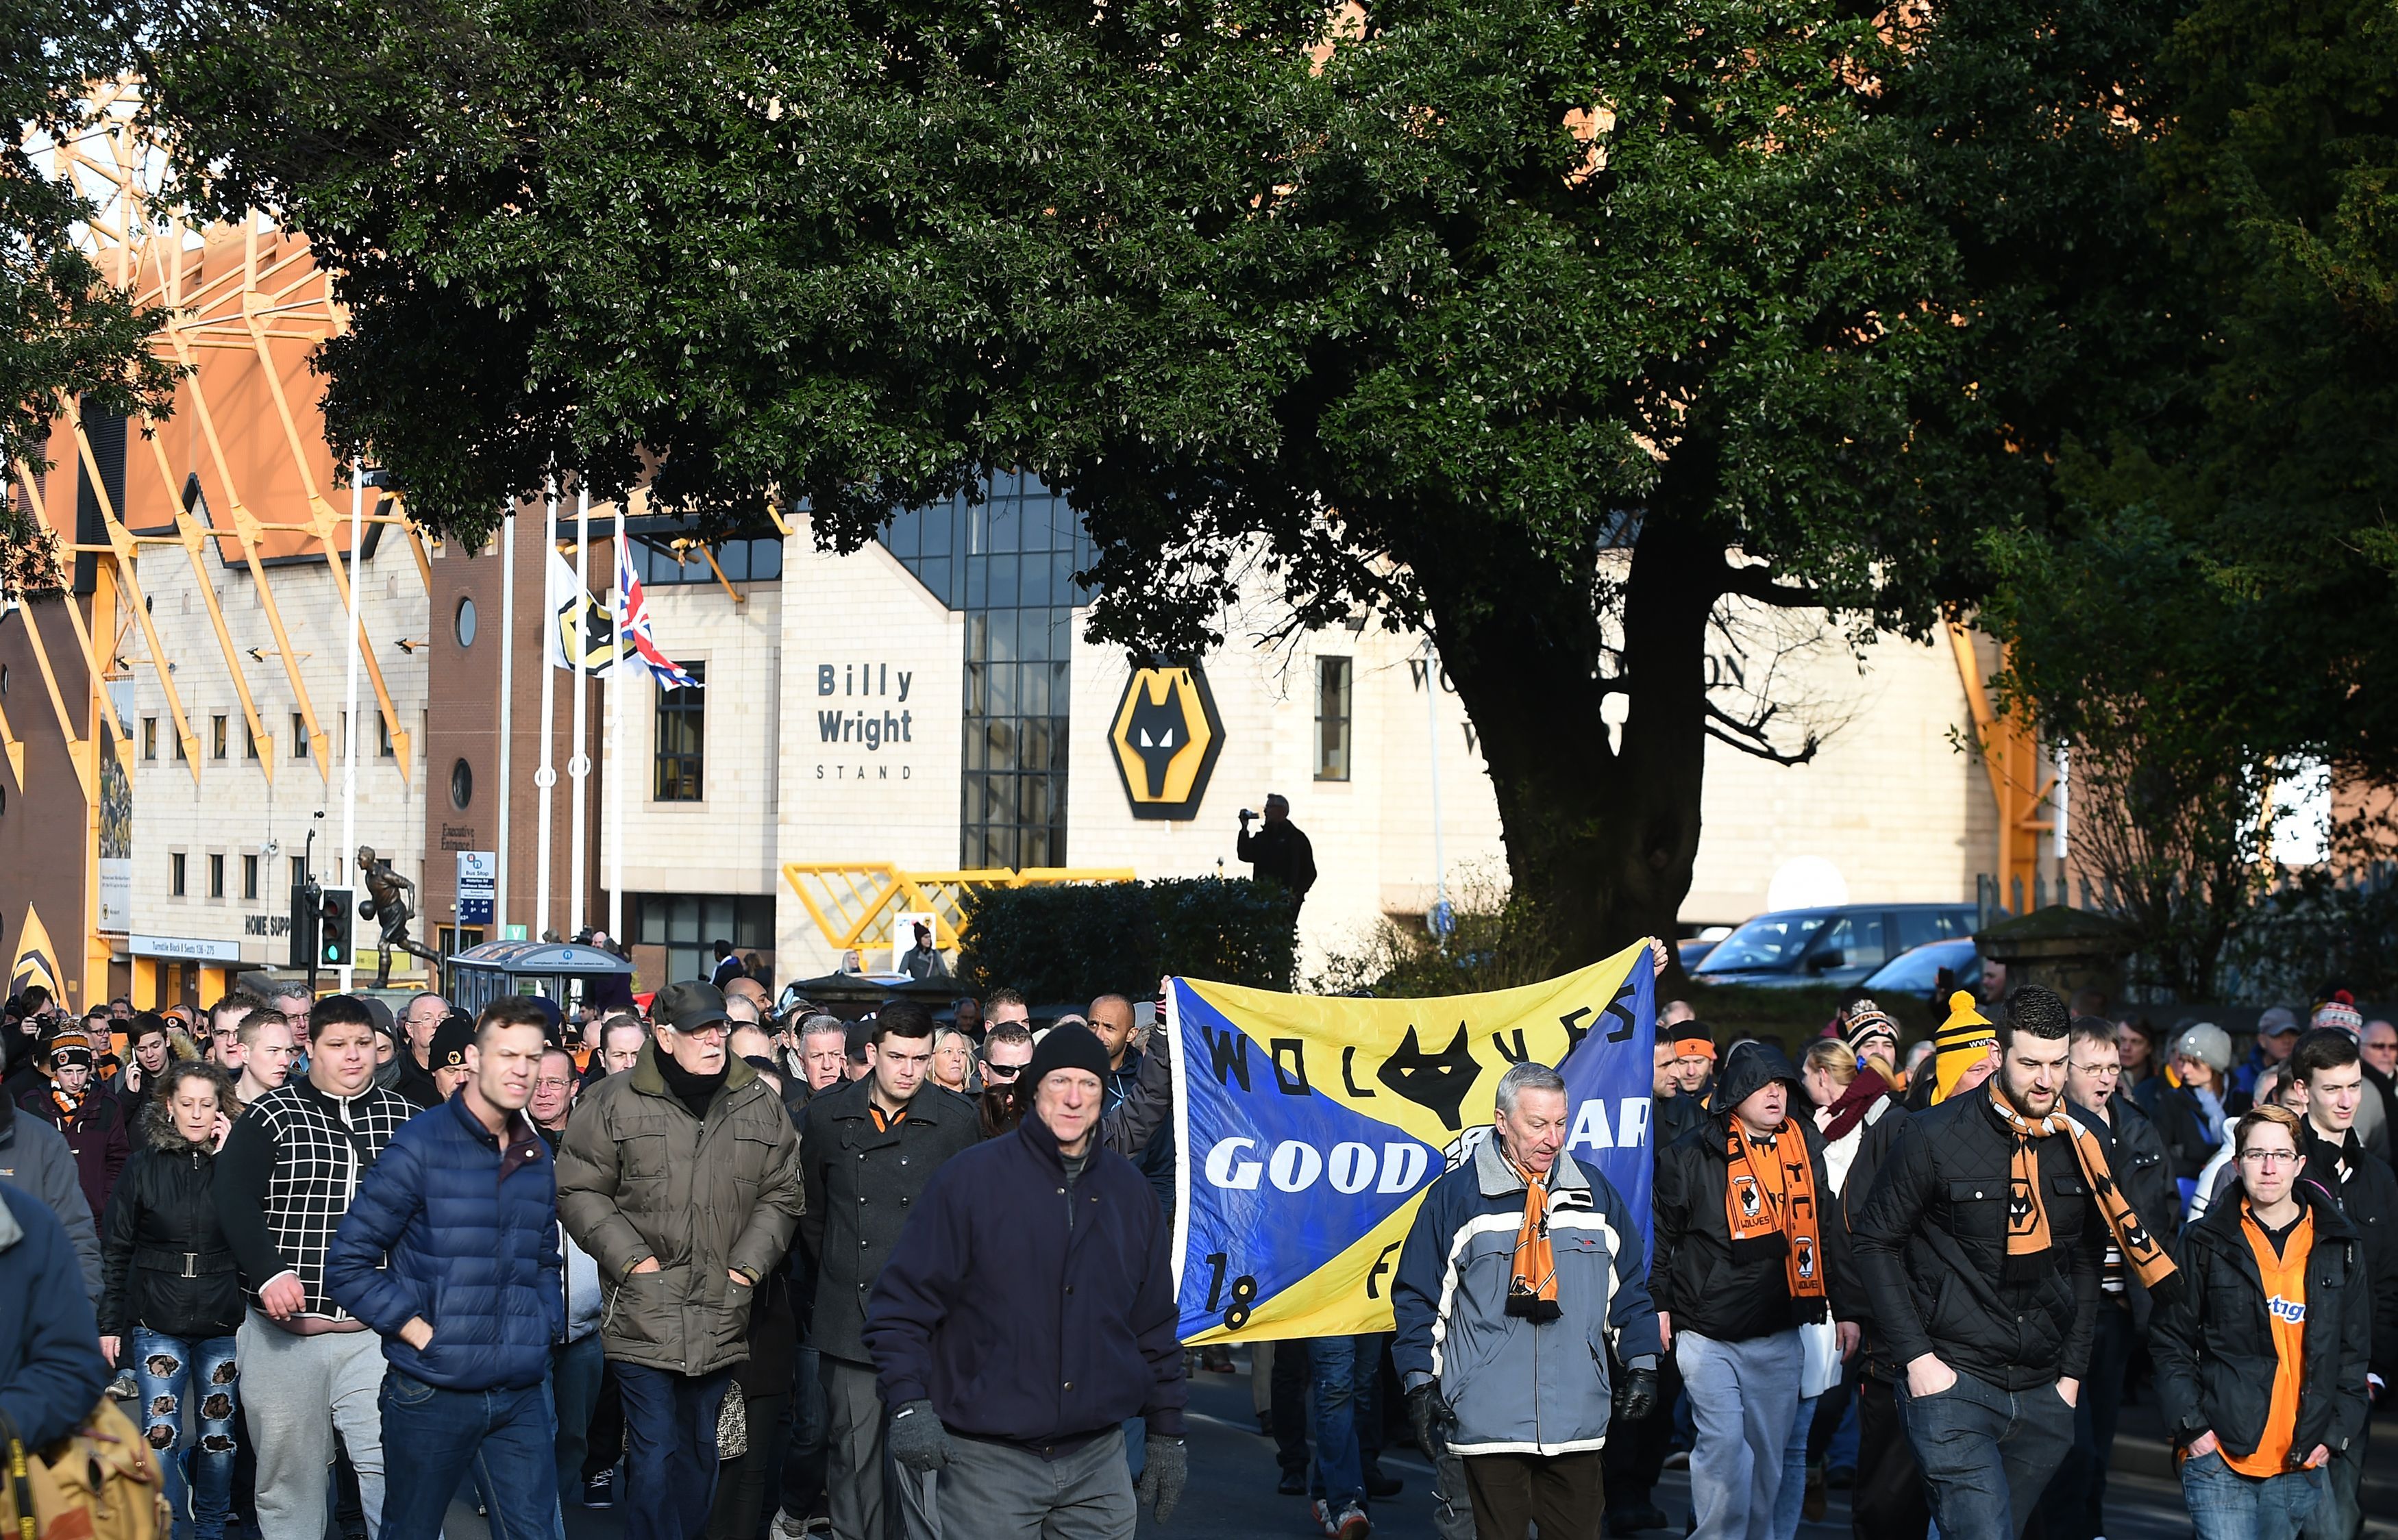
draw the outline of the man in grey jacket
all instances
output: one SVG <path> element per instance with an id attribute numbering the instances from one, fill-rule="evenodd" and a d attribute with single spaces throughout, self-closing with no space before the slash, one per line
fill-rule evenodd
<path id="1" fill-rule="evenodd" d="M 627 1436 L 628 1532 L 649 1540 L 695 1540 L 707 1524 L 718 1472 L 717 1421 L 734 1365 L 748 1358 L 752 1292 L 786 1258 L 802 1201 L 797 1141 L 777 1095 L 749 1065 L 725 1052 L 727 1020 L 721 995 L 709 984 L 685 982 L 657 992 L 653 1037 L 631 1069 L 591 1087 L 568 1123 L 558 1151 L 559 1212 L 570 1237 L 598 1263 L 605 1296 L 600 1331 L 606 1358 L 616 1366 Z"/>
<path id="2" fill-rule="evenodd" d="M 1526 1062 L 1509 1068 L 1497 1088 L 1493 1134 L 1427 1190 L 1407 1239 L 1392 1291 L 1396 1328 L 1393 1350 L 1421 1447 L 1437 1462 L 1452 1449 L 1462 1456 L 1480 1540 L 1521 1540 L 1535 1522 L 1543 1540 L 1596 1540 L 1603 1504 L 1602 1449 L 1613 1416 L 1637 1422 L 1653 1408 L 1661 1338 L 1637 1220 L 1607 1178 L 1564 1154 L 1571 1111 L 1563 1079 L 1547 1066 Z M 1613 1385 L 1610 1359 L 1624 1366 L 1621 1386 Z"/>
<path id="3" fill-rule="evenodd" d="M 41 1118 L 24 1115 L 12 1101 L 0 1096 L 0 1183 L 44 1200 L 64 1225 L 78 1260 L 88 1295 L 97 1306 L 102 1292 L 101 1254 L 93 1215 L 82 1186 L 75 1157 L 56 1127 Z"/>

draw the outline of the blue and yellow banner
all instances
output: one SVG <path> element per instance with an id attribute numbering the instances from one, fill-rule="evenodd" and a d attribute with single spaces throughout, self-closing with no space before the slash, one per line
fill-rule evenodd
<path id="1" fill-rule="evenodd" d="M 1653 969 L 1645 942 L 1575 973 L 1533 985 L 1476 995 L 1407 1000 L 1300 997 L 1176 978 L 1167 992 L 1180 1152 L 1176 1234 L 1181 1337 L 1190 1344 L 1286 1339 L 1393 1330 L 1389 1285 L 1424 1189 L 1489 1134 L 1498 1080 L 1513 1064 L 1531 1060 L 1559 1068 L 1575 1112 L 1567 1153 L 1611 1180 L 1637 1213 L 1649 1212 L 1654 1023 Z"/>

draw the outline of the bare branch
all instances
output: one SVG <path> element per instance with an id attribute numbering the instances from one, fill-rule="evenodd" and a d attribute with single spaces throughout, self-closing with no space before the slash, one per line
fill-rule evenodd
<path id="1" fill-rule="evenodd" d="M 1807 763 L 1814 757 L 1819 746 L 1819 740 L 1811 735 L 1799 750 L 1793 752 L 1779 751 L 1763 741 L 1751 741 L 1726 730 L 1712 720 L 1704 724 L 1704 730 L 1709 736 L 1749 756 L 1781 766 L 1793 766 Z"/>

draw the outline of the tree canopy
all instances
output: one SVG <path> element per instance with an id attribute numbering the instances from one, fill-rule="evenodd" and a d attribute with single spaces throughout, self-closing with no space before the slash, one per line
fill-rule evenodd
<path id="1" fill-rule="evenodd" d="M 141 406 L 163 416 L 172 406 L 173 369 L 147 351 L 160 318 L 137 309 L 128 294 L 111 287 L 76 241 L 76 226 L 95 214 L 91 199 L 38 162 L 34 150 L 89 128 L 88 88 L 92 81 L 113 79 L 127 63 L 122 11 L 112 0 L 0 0 L 0 33 L 19 40 L 0 63 L 0 122 L 15 128 L 0 143 L 0 305 L 9 324 L 0 331 L 0 375 L 8 399 L 0 403 L 0 489 L 12 484 L 20 464 L 37 475 L 49 469 L 49 438 L 60 395 L 88 398 L 98 409 L 123 414 Z M 0 497 L 0 552 L 5 552 L 8 587 L 49 580 L 47 549 L 37 547 L 29 511 L 13 496 Z"/>
<path id="2" fill-rule="evenodd" d="M 330 423 L 395 470 L 418 515 L 470 535 L 555 468 L 629 485 L 705 521 L 803 502 L 819 540 L 854 548 L 898 506 L 936 500 L 1000 467 L 1036 472 L 1071 497 L 1097 542 L 1097 639 L 1181 653 L 1214 640 L 1238 554 L 1265 549 L 1300 624 L 1375 609 L 1430 631 L 1475 724 L 1498 795 L 1516 886 L 1556 915 L 1570 957 L 1672 924 L 1690 877 L 1706 743 L 1796 759 L 1812 746 L 1708 694 L 1703 650 L 1731 602 L 1822 609 L 1849 624 L 1920 634 L 1989 584 L 1987 533 L 2045 529 L 2057 501 L 2049 463 L 2097 399 L 2134 416 L 2178 388 L 2154 367 L 2183 340 L 2120 275 L 2159 244 L 2140 172 L 2148 62 L 2169 18 L 2162 0 L 1967 0 L 1931 15 L 1823 0 L 1389 0 L 1331 16 L 1309 0 L 610 4 L 184 0 L 150 63 L 157 119 L 203 205 L 269 208 L 310 235 L 355 323 L 325 354 Z"/>

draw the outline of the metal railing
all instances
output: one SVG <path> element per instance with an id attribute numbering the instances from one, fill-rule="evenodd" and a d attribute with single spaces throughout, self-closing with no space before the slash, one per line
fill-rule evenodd
<path id="1" fill-rule="evenodd" d="M 968 891 L 981 888 L 1016 888 L 1084 882 L 1128 882 L 1137 879 L 1132 868 L 994 868 L 937 871 L 906 871 L 890 863 L 788 863 L 782 872 L 832 950 L 888 944 L 899 915 L 926 912 L 934 916 L 935 946 L 946 950 L 957 946 L 967 929 L 963 903 Z"/>

